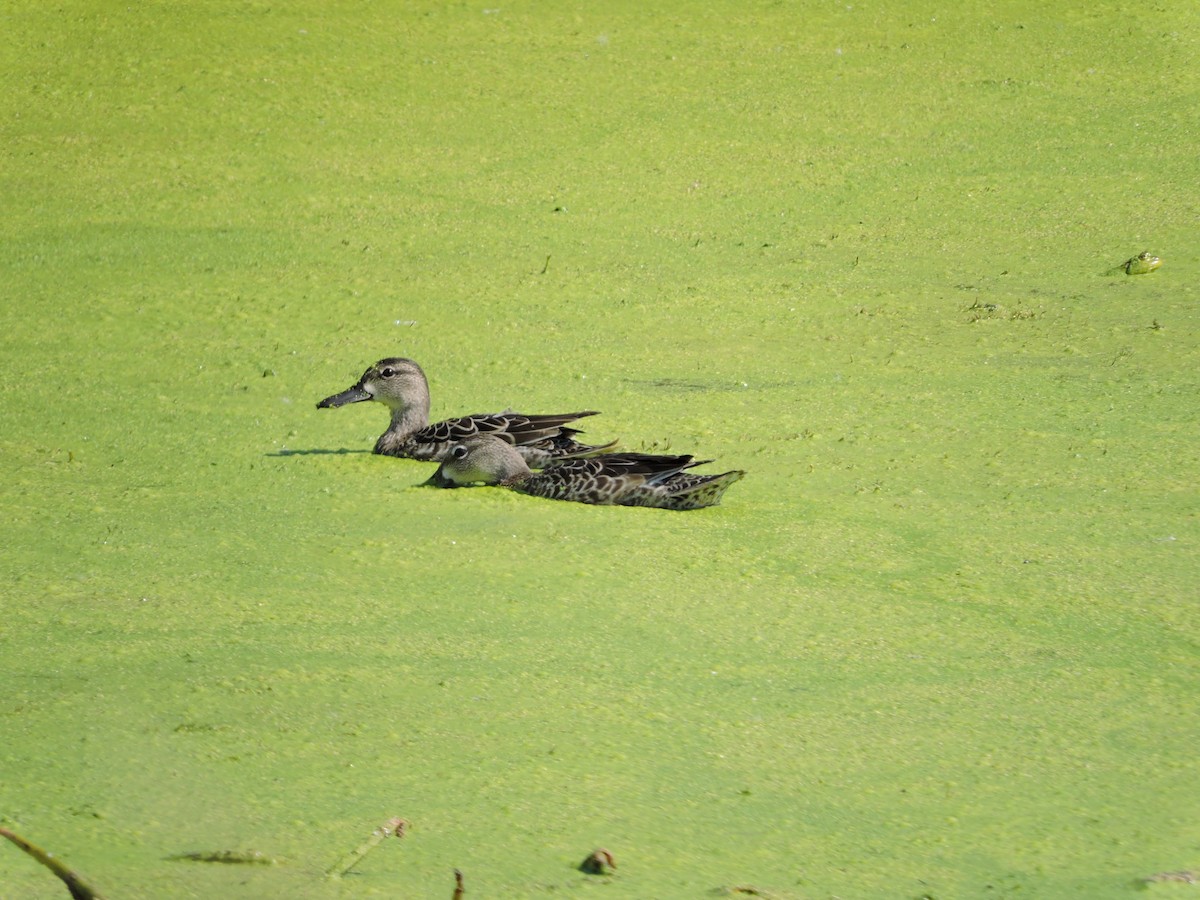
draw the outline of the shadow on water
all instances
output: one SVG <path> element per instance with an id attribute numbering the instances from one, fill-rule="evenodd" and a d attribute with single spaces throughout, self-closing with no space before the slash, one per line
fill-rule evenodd
<path id="1" fill-rule="evenodd" d="M 284 449 L 263 454 L 268 457 L 283 457 L 317 455 L 339 455 L 362 454 L 369 454 L 373 451 L 366 449 L 350 449 L 346 448 L 330 449 L 323 448 L 301 449 Z"/>
<path id="2" fill-rule="evenodd" d="M 797 382 L 793 380 L 755 380 L 752 387 L 747 381 L 722 379 L 718 380 L 707 380 L 665 377 L 646 379 L 624 377 L 622 381 L 639 389 L 683 393 L 743 392 L 749 390 L 770 389 L 795 386 Z"/>
<path id="3" fill-rule="evenodd" d="M 625 382 L 641 388 L 651 388 L 684 393 L 693 392 L 704 392 L 739 389 L 742 387 L 731 383 L 730 384 L 671 378 L 641 379 L 629 378 L 623 378 Z"/>

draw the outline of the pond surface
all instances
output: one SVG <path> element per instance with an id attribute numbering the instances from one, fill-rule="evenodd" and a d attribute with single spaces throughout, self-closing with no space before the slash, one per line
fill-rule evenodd
<path id="1" fill-rule="evenodd" d="M 137 7 L 19 5 L 6 16 L 0 378 L 4 597 L 0 631 L 0 822 L 79 869 L 108 897 L 452 896 L 457 867 L 470 897 L 699 897 L 750 891 L 773 897 L 1121 897 L 1157 874 L 1197 870 L 1198 484 L 1200 480 L 1196 110 L 1200 13 L 1191 3 L 1049 11 L 1042 5 L 714 4 L 647 9 L 640 5 L 246 4 Z M 435 418 L 511 407 L 530 413 L 596 409 L 585 438 L 652 452 L 689 453 L 749 472 L 715 509 L 684 513 L 543 501 L 494 489 L 420 490 L 430 465 L 370 455 L 387 415 L 375 403 L 317 412 L 315 404 L 391 354 L 416 358 L 430 375 Z M 65 896 L 49 872 L 7 844 L 0 851 L 5 897 Z M 324 877 L 393 816 L 410 823 L 337 880 Z M 618 865 L 601 876 L 577 868 L 599 847 Z M 1136 277 L 1119 267 L 1145 250 L 1164 262 Z"/>

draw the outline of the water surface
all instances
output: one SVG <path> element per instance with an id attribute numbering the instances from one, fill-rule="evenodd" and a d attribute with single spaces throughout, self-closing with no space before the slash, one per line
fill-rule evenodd
<path id="1" fill-rule="evenodd" d="M 1047 10 L 1041 5 L 736 4 L 646 9 L 639 5 L 248 4 L 15 6 L 6 18 L 2 325 L 4 613 L 0 630 L 0 820 L 79 868 L 109 897 L 450 896 L 456 866 L 473 895 L 517 898 L 583 890 L 615 897 L 695 897 L 743 885 L 775 897 L 1125 897 L 1148 875 L 1197 868 L 1197 485 L 1196 10 L 1188 3 Z M 693 453 L 750 472 L 717 508 L 688 514 L 555 503 L 489 490 L 417 490 L 429 467 L 366 454 L 387 417 L 371 404 L 318 413 L 313 405 L 389 354 L 419 359 L 432 379 L 435 417 L 513 407 L 532 413 L 597 408 L 587 436 L 637 449 Z M 50 875 L 10 846 L 0 852 L 5 897 L 58 895 Z M 322 875 L 392 815 L 412 823 L 338 883 Z M 1166 261 L 1145 277 L 1103 274 L 1145 248 Z M 258 851 L 278 865 L 215 865 L 179 856 Z M 618 859 L 611 879 L 575 868 L 597 846 Z"/>

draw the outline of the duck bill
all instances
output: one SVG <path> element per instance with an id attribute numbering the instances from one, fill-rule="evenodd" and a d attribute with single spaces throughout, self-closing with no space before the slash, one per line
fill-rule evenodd
<path id="1" fill-rule="evenodd" d="M 440 465 L 436 472 L 427 480 L 421 483 L 421 486 L 426 486 L 444 488 L 456 488 L 458 484 L 445 476 Z"/>
<path id="2" fill-rule="evenodd" d="M 365 390 L 361 383 L 360 383 L 340 393 L 328 397 L 317 403 L 317 408 L 336 408 L 353 403 L 372 400 L 372 395 Z"/>

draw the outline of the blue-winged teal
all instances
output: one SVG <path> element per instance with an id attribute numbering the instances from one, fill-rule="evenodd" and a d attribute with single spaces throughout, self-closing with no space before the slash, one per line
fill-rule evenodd
<path id="1" fill-rule="evenodd" d="M 695 461 L 691 455 L 665 456 L 636 453 L 614 453 L 585 458 L 553 460 L 541 472 L 533 473 L 512 446 L 492 436 L 481 435 L 453 444 L 438 470 L 425 484 L 442 487 L 457 487 L 478 482 L 503 486 L 533 496 L 603 505 L 641 506 L 680 510 L 696 509 L 717 504 L 726 489 L 745 475 L 744 471 L 736 470 L 716 475 L 699 475 L 684 471 L 709 461 Z"/>
<path id="2" fill-rule="evenodd" d="M 596 454 L 612 448 L 616 442 L 600 446 L 587 446 L 573 439 L 578 430 L 564 426 L 569 422 L 598 413 L 591 411 L 554 415 L 524 415 L 513 412 L 472 415 L 429 424 L 430 393 L 427 380 L 421 368 L 411 360 L 403 358 L 386 358 L 369 367 L 356 384 L 341 393 L 325 398 L 317 404 L 317 408 L 335 408 L 352 403 L 371 400 L 383 403 L 391 412 L 390 425 L 373 447 L 376 454 L 425 460 L 442 460 L 453 443 L 481 434 L 493 435 L 514 446 L 529 465 L 539 467 L 554 459 Z"/>

